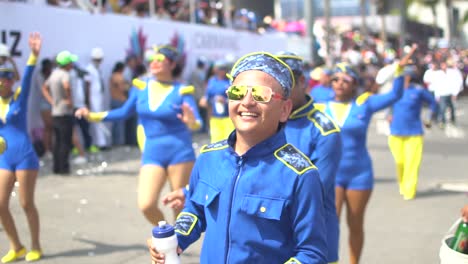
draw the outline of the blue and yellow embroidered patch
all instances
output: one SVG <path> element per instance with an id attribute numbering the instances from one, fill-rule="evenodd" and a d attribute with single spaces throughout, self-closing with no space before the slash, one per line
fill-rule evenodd
<path id="1" fill-rule="evenodd" d="M 309 121 L 310 119 L 320 131 L 322 135 L 328 135 L 332 133 L 339 132 L 341 132 L 339 128 L 334 122 L 331 118 L 324 113 L 316 109 L 316 110 L 310 113 L 308 117 Z"/>
<path id="2" fill-rule="evenodd" d="M 315 165 L 313 164 L 307 156 L 290 144 L 287 144 L 275 151 L 274 155 L 282 162 L 288 167 L 300 175 L 306 171 L 310 169 L 316 169 Z"/>
<path id="3" fill-rule="evenodd" d="M 175 225 L 175 232 L 185 236 L 191 235 L 190 234 L 198 220 L 198 218 L 196 215 L 186 212 L 181 212 L 177 218 Z"/>

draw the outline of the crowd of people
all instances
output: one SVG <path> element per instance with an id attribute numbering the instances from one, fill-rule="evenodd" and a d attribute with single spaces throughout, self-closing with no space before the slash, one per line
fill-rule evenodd
<path id="1" fill-rule="evenodd" d="M 368 128 L 374 113 L 386 109 L 386 118 L 390 126 L 389 146 L 395 160 L 397 181 L 404 200 L 417 198 L 417 183 L 422 154 L 424 129 L 436 122 L 441 129 L 447 127 L 446 110 L 450 108 L 450 124 L 456 126 L 454 110 L 457 96 L 468 84 L 468 63 L 466 54 L 442 45 L 436 50 L 421 50 L 415 43 L 401 56 L 373 52 L 372 47 L 361 49 L 353 44 L 331 68 L 307 64 L 300 56 L 288 51 L 276 53 L 255 52 L 244 55 L 236 61 L 227 58 L 210 62 L 200 57 L 188 80 L 182 80 L 183 65 L 180 52 L 170 44 L 158 46 L 144 60 L 131 54 L 121 62 L 116 62 L 109 80 L 104 80 L 101 65 L 106 55 L 99 46 L 90 51 L 91 59 L 86 67 L 78 67 L 79 57 L 65 49 L 52 58 L 42 58 L 39 69 L 34 70 L 42 42 L 40 35 L 34 32 L 28 39 L 32 54 L 22 75 L 4 47 L 0 46 L 0 93 L 1 99 L 0 175 L 0 219 L 10 242 L 10 250 L 1 260 L 4 264 L 23 257 L 30 262 L 42 258 L 39 236 L 39 217 L 34 201 L 34 190 L 39 167 L 38 158 L 52 158 L 53 174 L 70 175 L 70 155 L 75 152 L 74 164 L 86 163 L 88 153 L 111 150 L 113 146 L 122 144 L 139 145 L 142 153 L 138 183 L 138 206 L 148 221 L 154 226 L 165 217 L 158 207 L 161 191 L 167 179 L 172 191 L 161 199 L 163 203 L 173 208 L 177 217 L 175 225 L 181 252 L 205 233 L 200 262 L 248 262 L 334 263 L 339 260 L 339 222 L 344 208 L 348 228 L 350 263 L 359 264 L 364 244 L 364 228 L 365 212 L 373 190 L 374 178 L 371 157 L 366 145 Z M 20 183 L 20 200 L 26 214 L 31 233 L 31 250 L 27 251 L 18 236 L 8 205 L 11 191 L 16 180 Z M 40 142 L 32 142 L 26 127 L 27 100 L 30 89 L 37 89 L 42 95 L 40 106 L 44 127 Z M 209 133 L 211 144 L 202 147 L 198 158 L 192 146 L 192 133 Z M 163 264 L 165 256 L 149 245 L 153 261 Z M 430 105 L 431 113 L 426 116 L 420 115 L 425 104 Z M 13 84 L 20 79 L 22 88 L 14 90 Z"/>

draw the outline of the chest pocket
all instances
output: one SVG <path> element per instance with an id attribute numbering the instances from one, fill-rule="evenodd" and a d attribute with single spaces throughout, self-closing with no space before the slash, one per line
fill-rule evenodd
<path id="1" fill-rule="evenodd" d="M 285 199 L 264 197 L 260 196 L 248 195 L 243 198 L 241 209 L 241 211 L 249 215 L 250 215 L 266 219 L 275 220 L 280 220 L 284 207 L 286 201 Z"/>
<path id="2" fill-rule="evenodd" d="M 220 192 L 219 190 L 203 181 L 200 181 L 197 185 L 191 198 L 190 199 L 194 202 L 205 207 L 209 207 L 216 199 L 218 196 Z"/>

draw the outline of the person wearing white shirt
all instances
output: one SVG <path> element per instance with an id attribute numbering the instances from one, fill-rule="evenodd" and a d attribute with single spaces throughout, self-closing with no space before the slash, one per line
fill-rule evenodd
<path id="1" fill-rule="evenodd" d="M 446 126 L 446 120 L 445 113 L 448 107 L 450 112 L 451 123 L 455 125 L 455 110 L 454 103 L 458 95 L 462 89 L 463 79 L 460 71 L 450 65 L 451 61 L 447 60 L 440 63 L 440 69 L 436 71 L 431 79 L 431 83 L 434 90 L 434 94 L 439 106 L 439 121 L 442 128 Z"/>
<path id="2" fill-rule="evenodd" d="M 94 48 L 91 53 L 92 62 L 87 66 L 86 70 L 88 74 L 86 79 L 89 86 L 89 107 L 91 111 L 96 112 L 101 112 L 109 110 L 110 108 L 108 101 L 110 96 L 108 91 L 105 86 L 103 76 L 100 69 L 100 65 L 102 62 L 104 54 L 101 48 Z M 110 136 L 111 134 L 108 126 L 104 123 L 92 123 L 90 125 L 93 144 L 102 149 L 109 148 L 111 140 Z"/>

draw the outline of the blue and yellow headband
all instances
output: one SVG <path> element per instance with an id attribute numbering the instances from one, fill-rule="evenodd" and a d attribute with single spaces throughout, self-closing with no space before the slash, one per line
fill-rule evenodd
<path id="1" fill-rule="evenodd" d="M 254 52 L 243 56 L 235 63 L 232 69 L 231 74 L 227 76 L 230 78 L 231 82 L 241 73 L 246 71 L 255 70 L 261 71 L 268 74 L 277 80 L 283 88 L 283 92 L 285 97 L 289 97 L 291 91 L 295 84 L 294 76 L 292 71 L 290 67 L 284 62 L 282 60 L 271 54 L 266 52 Z"/>
<path id="2" fill-rule="evenodd" d="M 178 51 L 173 46 L 169 45 L 163 45 L 159 46 L 155 46 L 154 49 L 154 50 L 156 54 L 158 53 L 162 54 L 167 58 L 172 61 L 176 61 L 179 55 Z M 154 54 L 153 57 L 154 59 Z"/>
<path id="3" fill-rule="evenodd" d="M 358 75 L 348 64 L 344 63 L 339 63 L 337 64 L 336 64 L 333 70 L 333 74 L 341 72 L 346 74 L 350 76 L 356 81 L 360 80 Z"/>
<path id="4" fill-rule="evenodd" d="M 11 79 L 9 80 L 14 79 L 14 73 L 13 69 L 9 68 L 0 68 L 0 78 Z"/>
<path id="5" fill-rule="evenodd" d="M 304 69 L 303 59 L 299 56 L 292 52 L 286 51 L 285 52 L 281 52 L 276 55 L 276 56 L 284 62 L 290 67 L 293 72 L 298 74 L 303 75 L 303 67 Z"/>

